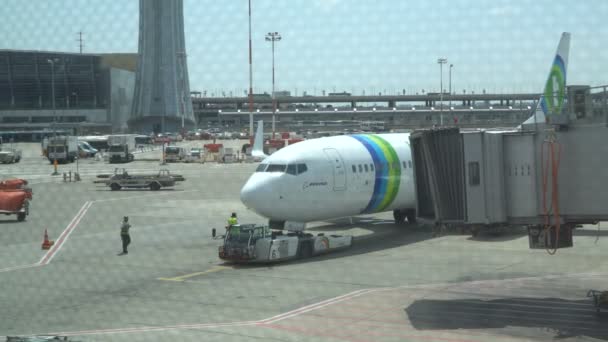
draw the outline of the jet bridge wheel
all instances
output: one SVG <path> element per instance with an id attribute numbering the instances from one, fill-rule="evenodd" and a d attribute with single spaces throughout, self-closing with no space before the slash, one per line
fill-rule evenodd
<path id="1" fill-rule="evenodd" d="M 154 182 L 150 184 L 150 189 L 154 191 L 160 190 L 161 187 L 159 183 L 158 182 Z"/>
<path id="2" fill-rule="evenodd" d="M 120 185 L 116 183 L 112 183 L 110 186 L 111 190 L 113 191 L 117 191 L 121 189 L 121 186 Z"/>

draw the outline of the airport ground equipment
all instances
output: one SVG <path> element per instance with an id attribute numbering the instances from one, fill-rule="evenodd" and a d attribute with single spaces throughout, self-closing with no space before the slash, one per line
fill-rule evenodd
<path id="1" fill-rule="evenodd" d="M 18 163 L 21 159 L 21 150 L 20 150 L 13 148 L 2 146 L 0 150 L 0 162 L 3 163 Z"/>
<path id="2" fill-rule="evenodd" d="M 129 174 L 126 169 L 122 169 L 116 168 L 113 175 L 98 175 L 97 178 L 102 178 L 102 180 L 95 180 L 94 183 L 99 184 L 103 184 L 109 187 L 113 192 L 125 188 L 148 188 L 155 191 L 165 187 L 173 187 L 176 182 L 185 180 L 183 176 L 170 174 L 169 170 L 163 169 L 156 173 L 152 174 Z"/>
<path id="3" fill-rule="evenodd" d="M 47 150 L 48 159 L 51 164 L 53 164 L 55 160 L 60 163 L 74 162 L 78 155 L 78 144 L 77 137 L 73 136 L 58 136 L 54 137 L 50 137 L 48 141 Z"/>
<path id="4" fill-rule="evenodd" d="M 183 147 L 175 146 L 172 145 L 170 146 L 165 147 L 165 161 L 168 162 L 180 162 L 185 160 L 187 156 L 187 154 L 184 148 Z"/>
<path id="5" fill-rule="evenodd" d="M 303 232 L 275 231 L 266 226 L 252 224 L 232 225 L 224 237 L 224 242 L 219 248 L 219 258 L 226 261 L 241 263 L 268 263 L 300 258 L 306 258 L 350 247 L 352 243 L 352 236 L 327 235 L 321 234 L 315 235 Z"/>
<path id="6" fill-rule="evenodd" d="M 471 130 L 467 131 L 456 128 L 445 128 L 415 131 L 410 135 L 416 188 L 417 212 L 419 219 L 433 222 L 437 225 L 461 225 L 480 228 L 498 225 L 519 225 L 528 227 L 530 248 L 545 248 L 553 254 L 557 248 L 573 246 L 572 231 L 577 225 L 594 223 L 608 219 L 608 145 L 605 140 L 608 135 L 608 87 L 569 86 L 560 93 L 541 100 L 547 121 L 524 124 L 516 129 Z"/>
<path id="7" fill-rule="evenodd" d="M 9 215 L 16 215 L 18 221 L 24 221 L 27 215 L 29 215 L 29 202 L 32 198 L 32 192 L 25 189 L 8 189 L 0 191 L 0 214 Z"/>
<path id="8" fill-rule="evenodd" d="M 133 152 L 136 148 L 135 135 L 126 134 L 124 135 L 112 135 L 108 136 L 108 161 L 111 163 L 119 163 L 130 162 L 134 160 Z"/>

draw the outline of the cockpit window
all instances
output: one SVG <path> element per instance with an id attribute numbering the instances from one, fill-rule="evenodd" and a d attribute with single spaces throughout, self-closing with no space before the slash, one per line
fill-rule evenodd
<path id="1" fill-rule="evenodd" d="M 266 172 L 285 172 L 286 168 L 286 165 L 282 164 L 270 164 L 266 170 Z"/>
<path id="2" fill-rule="evenodd" d="M 289 164 L 287 167 L 286 173 L 288 174 L 295 175 L 297 174 L 297 171 L 296 164 Z"/>
<path id="3" fill-rule="evenodd" d="M 296 164 L 298 165 L 297 170 L 297 174 L 301 174 L 307 171 L 307 165 L 305 164 Z"/>
<path id="4" fill-rule="evenodd" d="M 264 172 L 266 168 L 269 165 L 267 164 L 259 164 L 258 167 L 257 167 L 255 172 Z"/>

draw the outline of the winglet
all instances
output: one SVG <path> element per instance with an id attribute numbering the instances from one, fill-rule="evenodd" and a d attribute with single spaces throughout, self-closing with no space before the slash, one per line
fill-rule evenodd
<path id="1" fill-rule="evenodd" d="M 570 41 L 570 33 L 564 32 L 561 37 L 554 60 L 553 61 L 545 87 L 537 106 L 533 115 L 525 121 L 522 125 L 542 123 L 546 123 L 546 118 L 552 115 L 561 113 L 563 107 L 566 94 L 566 81 L 567 69 Z"/>
<path id="2" fill-rule="evenodd" d="M 264 141 L 263 130 L 263 120 L 259 120 L 258 123 L 253 145 L 252 151 L 251 153 L 252 157 L 264 159 L 265 158 L 269 156 L 265 154 L 263 150 Z"/>

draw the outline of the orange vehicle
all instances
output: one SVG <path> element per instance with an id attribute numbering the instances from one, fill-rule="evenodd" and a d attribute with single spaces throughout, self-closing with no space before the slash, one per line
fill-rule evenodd
<path id="1" fill-rule="evenodd" d="M 27 180 L 15 178 L 16 179 L 8 179 L 0 182 L 0 214 L 10 215 L 16 213 L 18 221 L 23 221 L 29 213 L 29 202 L 33 197 L 31 188 L 27 188 L 26 185 L 28 184 Z"/>
<path id="2" fill-rule="evenodd" d="M 15 178 L 16 179 L 9 179 L 2 181 L 0 181 L 0 190 L 17 189 L 23 189 L 28 184 L 27 180 Z"/>
<path id="3" fill-rule="evenodd" d="M 27 191 L 26 189 L 9 189 L 0 191 L 0 214 L 10 215 L 13 214 L 17 215 L 17 221 L 24 221 L 27 215 L 29 215 L 29 201 L 32 197 L 31 191 Z"/>

